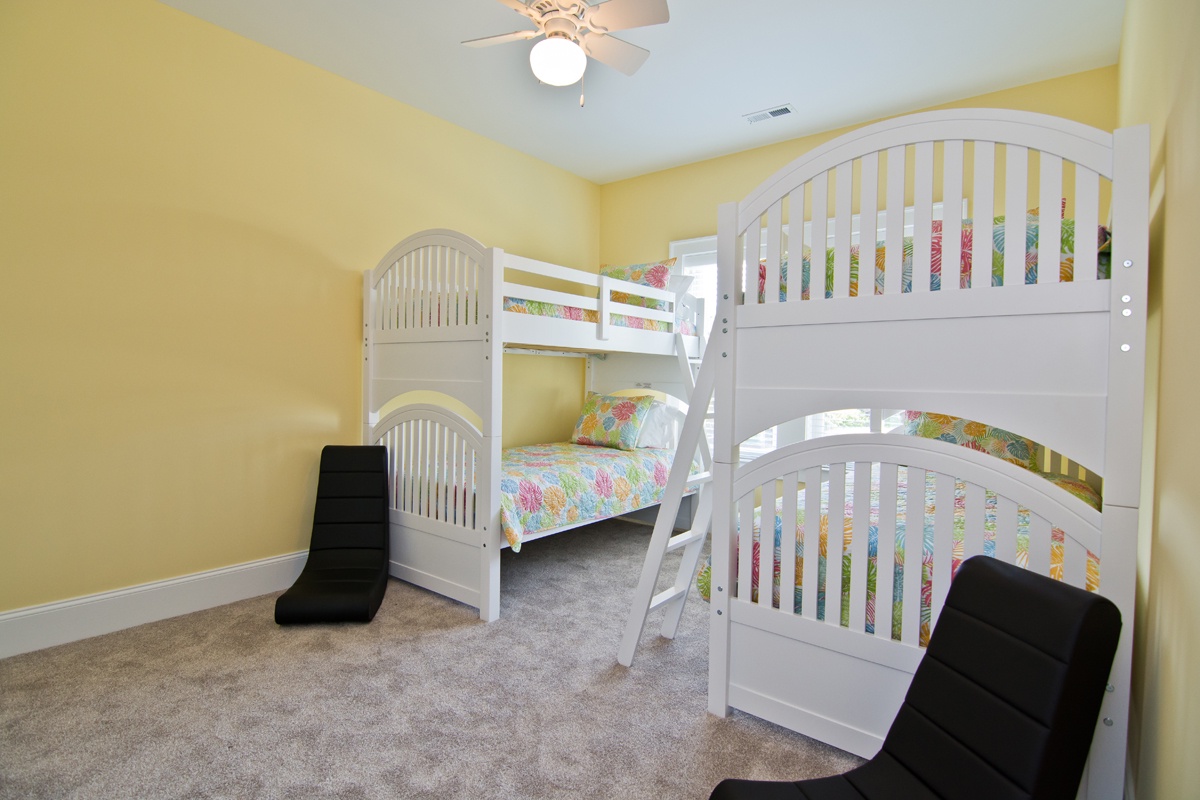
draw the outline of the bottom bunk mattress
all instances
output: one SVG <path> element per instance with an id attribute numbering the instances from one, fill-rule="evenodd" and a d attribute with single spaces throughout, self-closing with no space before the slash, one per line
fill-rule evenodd
<path id="1" fill-rule="evenodd" d="M 511 548 L 518 552 L 523 541 L 535 534 L 621 515 L 659 502 L 665 489 L 675 450 L 642 447 L 634 450 L 561 442 L 504 449 L 502 460 L 500 485 L 502 530 Z"/>
<path id="2" fill-rule="evenodd" d="M 934 474 L 926 473 L 924 491 L 910 492 L 906 467 L 898 468 L 895 565 L 892 614 L 894 637 L 898 639 L 902 614 L 903 565 L 906 554 L 906 530 L 914 526 L 921 534 L 919 557 L 922 562 L 920 645 L 925 646 L 931 631 L 931 596 L 934 536 L 933 521 L 937 506 Z M 875 596 L 879 578 L 876 568 L 878 549 L 879 485 L 878 466 L 874 467 L 871 485 L 871 522 L 868 535 L 867 608 L 866 632 L 874 633 L 876 613 Z M 840 615 L 843 627 L 849 624 L 851 553 L 854 494 L 853 464 L 846 467 L 845 505 L 842 516 L 843 546 Z M 822 481 L 820 492 L 817 619 L 826 619 L 826 587 L 830 518 L 838 515 L 829 508 L 830 488 L 828 479 Z M 804 558 L 805 496 L 802 483 L 797 499 L 796 519 L 789 536 L 794 542 L 794 611 L 801 614 Z M 773 550 L 772 605 L 779 609 L 781 558 L 783 535 L 782 498 L 775 500 Z M 952 570 L 956 571 L 963 558 L 965 484 L 956 481 Z M 1101 501 L 1099 494 L 1084 482 L 1064 475 L 1040 473 L 1045 479 L 1099 509 Z M 985 493 L 984 555 L 996 554 L 996 495 Z M 759 556 L 761 532 L 761 508 L 755 507 L 753 521 L 752 601 L 757 602 L 760 585 Z M 1019 506 L 1016 542 L 1017 563 L 1025 567 L 1029 549 L 1029 511 Z M 1064 532 L 1053 527 L 1050 545 L 1051 577 L 1062 578 Z M 1099 585 L 1099 557 L 1088 552 L 1086 570 L 1087 588 L 1094 591 Z M 697 574 L 697 586 L 704 600 L 710 599 L 711 558 Z"/>

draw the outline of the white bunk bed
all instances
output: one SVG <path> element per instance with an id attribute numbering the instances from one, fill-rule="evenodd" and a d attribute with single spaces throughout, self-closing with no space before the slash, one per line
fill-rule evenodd
<path id="1" fill-rule="evenodd" d="M 685 294 L 688 279 L 673 279 L 667 290 L 518 257 L 450 230 L 430 230 L 413 235 L 393 247 L 364 278 L 364 443 L 388 445 L 390 460 L 390 574 L 477 608 L 485 621 L 499 618 L 500 550 L 511 545 L 501 526 L 501 444 L 503 353 L 564 354 L 587 358 L 587 388 L 610 394 L 654 391 L 686 402 L 684 370 L 702 353 L 700 301 Z M 526 530 L 516 544 L 594 521 L 595 515 L 545 530 Z M 607 448 L 590 448 L 605 457 L 616 454 Z"/>
<path id="2" fill-rule="evenodd" d="M 1141 470 L 1148 220 L 1148 132 L 1145 126 L 1108 133 L 1065 120 L 1022 112 L 980 109 L 921 113 L 861 128 L 813 150 L 765 181 L 744 200 L 719 211 L 719 306 L 707 356 L 716 361 L 709 709 L 719 716 L 737 708 L 868 758 L 877 752 L 922 655 L 922 631 L 935 623 L 951 576 L 962 558 L 983 552 L 1103 593 L 1119 605 L 1124 626 L 1081 797 L 1121 797 L 1125 762 Z M 1021 466 L 949 441 L 881 432 L 880 419 L 899 409 L 916 409 L 983 423 L 1030 438 L 1040 462 Z M 737 444 L 762 431 L 819 413 L 846 408 L 872 410 L 873 432 L 809 438 L 740 464 Z M 873 292 L 869 257 L 860 277 L 851 270 L 859 249 L 869 251 L 870 235 L 856 243 L 858 221 L 880 219 Z M 1066 473 L 1103 490 L 1098 509 L 1046 479 L 1040 470 Z M 785 267 L 808 247 L 819 255 L 803 300 L 796 268 L 788 287 Z M 1111 230 L 1111 276 L 1088 236 L 1101 225 Z M 886 211 L 913 207 L 911 266 L 903 262 L 902 214 Z M 758 518 L 777 520 L 775 545 L 758 547 Z M 831 238 L 798 240 L 799 219 Z M 930 211 L 937 200 L 946 212 L 939 231 Z M 1067 220 L 1073 218 L 1079 246 L 1069 248 Z M 954 281 L 952 265 L 975 264 Z M 973 223 L 957 212 L 966 197 Z M 938 281 L 938 245 L 946 279 Z M 1040 208 L 1035 246 L 1033 207 Z"/>

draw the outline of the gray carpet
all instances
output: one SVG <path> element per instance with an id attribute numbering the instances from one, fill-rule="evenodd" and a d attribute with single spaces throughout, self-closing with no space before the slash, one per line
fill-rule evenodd
<path id="1" fill-rule="evenodd" d="M 519 555 L 505 551 L 500 621 L 481 624 L 475 610 L 394 580 L 373 623 L 280 628 L 273 621 L 274 594 L 0 661 L 0 798 L 705 798 L 721 777 L 797 779 L 840 772 L 861 762 L 858 758 L 741 713 L 722 720 L 706 713 L 707 606 L 692 597 L 675 641 L 661 639 L 652 618 L 631 669 L 616 664 L 618 643 L 649 538 L 649 528 L 614 520 L 528 544 Z"/>

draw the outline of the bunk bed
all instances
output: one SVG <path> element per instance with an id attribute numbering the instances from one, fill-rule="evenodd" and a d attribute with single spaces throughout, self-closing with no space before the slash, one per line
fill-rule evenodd
<path id="1" fill-rule="evenodd" d="M 428 230 L 403 239 L 364 275 L 363 397 L 364 443 L 388 446 L 390 574 L 475 607 L 488 622 L 499 617 L 500 550 L 601 519 L 657 503 L 674 455 L 672 417 L 684 411 L 690 364 L 702 355 L 701 302 L 685 293 L 689 280 L 669 274 L 668 263 L 604 269 L 596 274 L 516 256 L 449 230 Z M 570 442 L 501 449 L 503 365 L 505 353 L 585 357 L 588 395 Z M 653 419 L 657 440 L 647 442 L 642 432 Z"/>
<path id="2" fill-rule="evenodd" d="M 870 125 L 824 144 L 770 177 L 747 197 L 718 211 L 718 316 L 703 368 L 715 369 L 709 709 L 719 716 L 737 708 L 868 758 L 877 751 L 923 654 L 923 632 L 936 623 L 951 578 L 961 560 L 981 552 L 1107 595 L 1121 609 L 1124 625 L 1081 796 L 1120 797 L 1124 786 L 1141 470 L 1148 235 L 1148 132 L 1144 126 L 1109 133 L 1045 115 L 987 109 L 926 112 Z M 838 409 L 869 409 L 871 431 L 802 439 L 741 461 L 738 444 L 765 430 Z M 913 208 L 912 230 L 903 230 L 903 208 Z M 788 258 L 805 265 L 787 279 Z M 891 432 L 881 422 L 890 416 L 902 424 Z M 685 425 L 681 451 L 693 443 Z M 930 211 L 940 199 L 941 221 Z"/>

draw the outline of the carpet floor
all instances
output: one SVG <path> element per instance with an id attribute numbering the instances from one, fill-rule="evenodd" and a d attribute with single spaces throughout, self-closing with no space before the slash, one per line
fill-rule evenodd
<path id="1" fill-rule="evenodd" d="M 659 638 L 655 618 L 648 624 L 632 668 L 617 665 L 616 653 L 649 538 L 649 528 L 617 519 L 527 544 L 519 555 L 504 551 L 500 621 L 483 624 L 474 609 L 393 579 L 373 623 L 279 627 L 274 622 L 272 594 L 0 661 L 0 798 L 705 798 L 722 777 L 795 780 L 840 772 L 861 763 L 861 759 L 739 712 L 722 719 L 706 713 L 707 606 L 692 595 L 675 640 Z"/>

